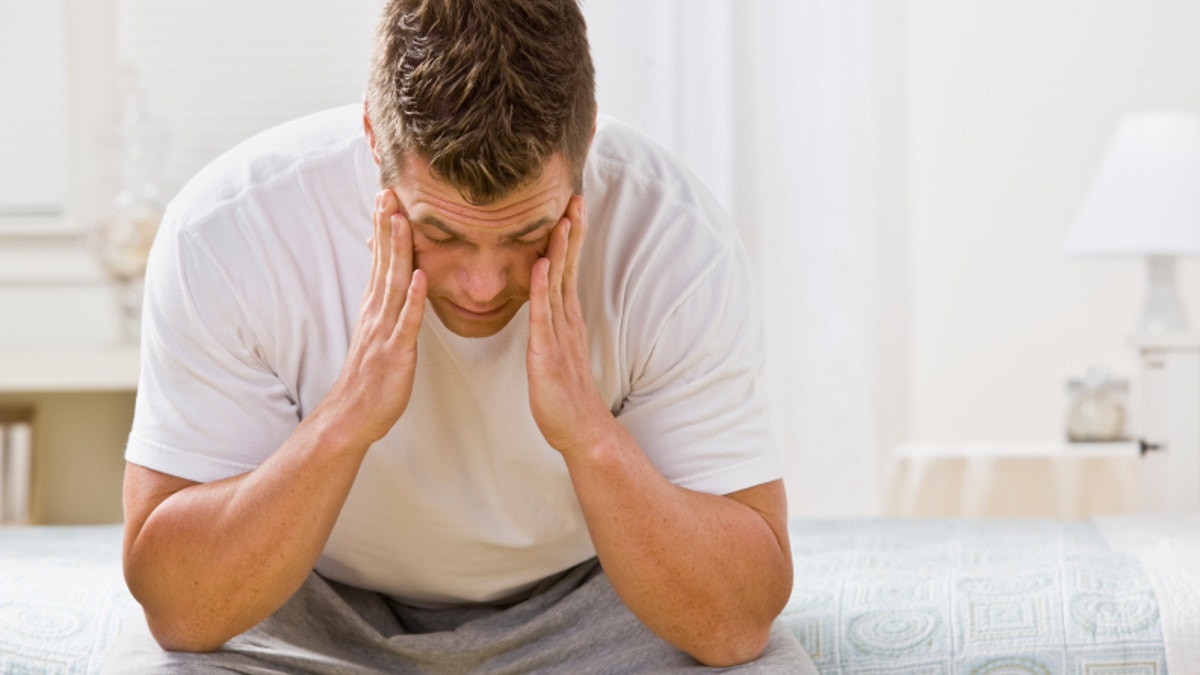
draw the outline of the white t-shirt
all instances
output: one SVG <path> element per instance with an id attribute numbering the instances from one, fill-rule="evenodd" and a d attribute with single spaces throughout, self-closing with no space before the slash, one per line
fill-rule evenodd
<path id="1" fill-rule="evenodd" d="M 141 380 L 126 460 L 162 472 L 205 483 L 252 470 L 265 460 L 324 397 L 340 373 L 371 266 L 371 211 L 380 180 L 361 126 L 361 106 L 353 105 L 316 114 L 269 130 L 236 147 L 202 170 L 172 202 L 154 246 L 146 280 Z M 728 217 L 688 171 L 630 127 L 602 117 L 584 175 L 590 229 L 581 256 L 579 286 L 596 383 L 613 412 L 668 481 L 719 495 L 778 479 L 782 468 L 772 446 L 758 374 L 762 366 L 761 334 L 746 254 Z M 316 569 L 333 579 L 427 605 L 484 602 L 507 598 L 595 554 L 563 460 L 542 438 L 529 409 L 525 359 L 529 323 L 527 304 L 500 333 L 484 339 L 454 335 L 428 310 L 419 337 L 417 369 L 412 400 L 396 427 L 369 450 Z"/>

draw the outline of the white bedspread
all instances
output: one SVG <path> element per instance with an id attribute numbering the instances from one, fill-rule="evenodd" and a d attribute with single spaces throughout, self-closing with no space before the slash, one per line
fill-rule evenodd
<path id="1" fill-rule="evenodd" d="M 996 675 L 1014 673 L 1038 675 L 1121 674 L 1200 675 L 1200 513 L 1190 517 L 1134 516 L 1077 521 L 793 520 L 791 526 L 797 583 L 783 619 L 800 638 L 823 673 L 830 675 Z M 0 674 L 30 672 L 86 675 L 97 671 L 122 622 L 141 616 L 120 575 L 121 526 L 0 528 Z"/>
<path id="2" fill-rule="evenodd" d="M 1200 675 L 1200 513 L 1179 516 L 1147 515 L 1131 515 L 1094 518 L 1096 526 L 1113 550 L 1132 552 L 1143 565 L 1158 599 L 1168 669 L 1171 675 Z"/>

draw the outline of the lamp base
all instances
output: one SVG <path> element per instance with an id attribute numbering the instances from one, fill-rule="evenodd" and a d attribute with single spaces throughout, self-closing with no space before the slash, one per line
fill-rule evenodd
<path id="1" fill-rule="evenodd" d="M 1140 315 L 1139 330 L 1146 333 L 1166 333 L 1187 332 L 1187 323 L 1176 288 L 1175 273 L 1175 258 L 1167 256 L 1148 256 L 1147 261 L 1147 289 Z"/>

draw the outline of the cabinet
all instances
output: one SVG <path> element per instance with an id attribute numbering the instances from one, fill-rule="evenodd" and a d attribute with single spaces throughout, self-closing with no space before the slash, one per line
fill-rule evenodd
<path id="1" fill-rule="evenodd" d="M 1192 513 L 1200 511 L 1200 333 L 1138 334 L 1128 341 L 1138 355 L 1141 402 L 1132 432 L 1138 442 L 1125 443 L 1000 442 L 906 443 L 891 450 L 885 478 L 888 515 L 936 517 L 1043 517 L 1076 518 L 1098 514 L 1137 511 L 1164 513 Z"/>
<path id="2" fill-rule="evenodd" d="M 121 482 L 124 468 L 123 451 L 132 421 L 139 360 L 136 346 L 0 346 L 0 408 L 33 408 L 34 479 L 32 512 L 33 522 L 41 524 L 80 524 L 120 522 L 121 518 Z"/>
<path id="3" fill-rule="evenodd" d="M 1142 438 L 1146 452 L 1142 460 L 1144 510 L 1159 512 L 1180 513 L 1200 511 L 1200 333 L 1135 335 L 1130 342 L 1140 355 L 1142 390 Z"/>

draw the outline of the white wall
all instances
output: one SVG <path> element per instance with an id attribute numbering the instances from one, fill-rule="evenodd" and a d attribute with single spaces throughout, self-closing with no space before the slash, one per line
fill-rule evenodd
<path id="1" fill-rule="evenodd" d="M 1059 255 L 1060 241 L 1122 113 L 1143 108 L 1171 107 L 1200 112 L 1200 2 L 1178 0 L 879 0 L 877 135 L 881 154 L 879 166 L 881 344 L 878 407 L 884 445 L 900 440 L 1051 439 L 1060 436 L 1064 380 L 1097 363 L 1133 376 L 1134 360 L 1124 342 L 1134 325 L 1143 282 L 1139 260 L 1071 260 Z M 117 337 L 116 302 L 86 250 L 70 238 L 30 239 L 0 238 L 0 345 L 114 341 Z M 97 157 L 96 120 L 115 108 L 113 2 L 68 0 L 73 49 L 90 55 L 68 62 L 78 89 L 69 121 L 72 146 L 85 157 Z M 103 211 L 112 182 L 112 167 L 82 163 L 67 177 L 77 226 Z M 85 405 L 129 415 L 127 394 L 97 395 L 92 402 L 39 396 L 48 420 L 74 418 L 58 414 Z M 1194 328 L 1200 328 L 1200 261 L 1188 261 L 1181 269 L 1181 290 Z M 79 430 L 50 449 L 52 461 L 72 463 L 67 448 L 83 447 L 89 431 Z M 118 423 L 93 445 L 119 454 L 124 432 Z M 614 82 L 601 78 L 602 95 L 613 96 Z M 606 15 L 597 1 L 589 11 L 601 22 Z M 71 520 L 77 516 L 47 512 L 51 518 Z M 635 34 L 653 21 L 626 27 Z M 650 128 L 662 120 L 642 120 Z"/>
<path id="2" fill-rule="evenodd" d="M 911 398 L 892 405 L 908 405 L 912 440 L 1054 440 L 1061 436 L 1065 380 L 1095 363 L 1135 377 L 1135 361 L 1124 340 L 1134 329 L 1143 284 L 1141 260 L 1067 259 L 1059 253 L 1060 243 L 1122 114 L 1141 108 L 1171 108 L 1200 112 L 1200 3 L 1190 0 L 908 0 L 905 25 L 904 148 L 907 158 L 909 250 L 891 253 L 911 261 Z M 1200 263 L 1191 260 L 1181 267 L 1180 287 L 1193 329 L 1200 328 Z"/>

